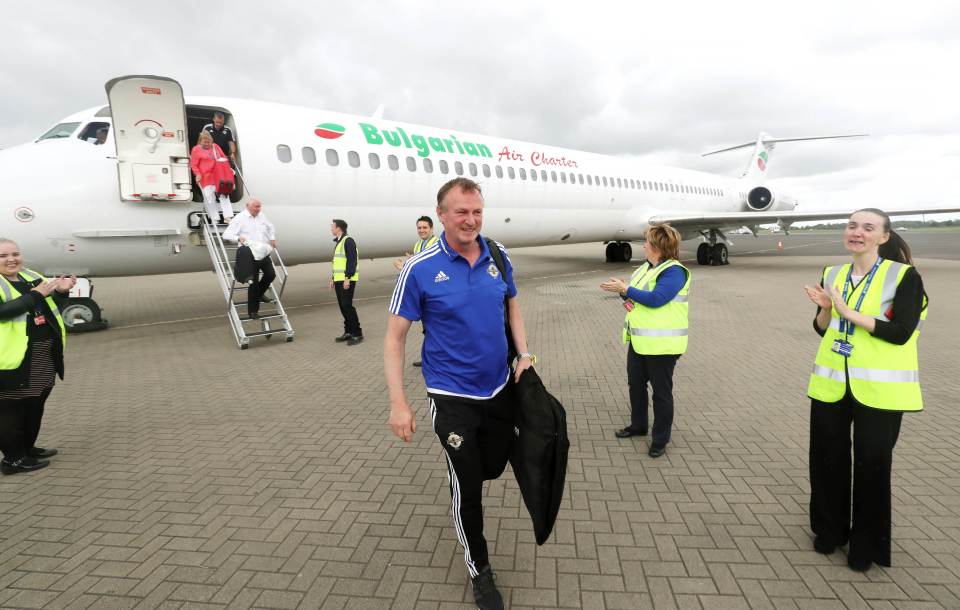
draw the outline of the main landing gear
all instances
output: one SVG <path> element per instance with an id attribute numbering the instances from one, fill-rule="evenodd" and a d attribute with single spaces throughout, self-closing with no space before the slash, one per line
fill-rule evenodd
<path id="1" fill-rule="evenodd" d="M 610 242 L 606 244 L 605 256 L 606 262 L 621 262 L 628 263 L 632 258 L 632 245 L 628 242 Z"/>
<path id="2" fill-rule="evenodd" d="M 728 248 L 722 233 L 716 229 L 712 229 L 708 232 L 701 232 L 708 241 L 703 243 L 699 244 L 696 255 L 697 263 L 701 265 L 725 265 L 729 264 L 729 258 Z"/>
<path id="3" fill-rule="evenodd" d="M 67 302 L 61 309 L 61 315 L 67 332 L 74 333 L 103 330 L 107 328 L 109 322 L 102 318 L 102 311 L 98 304 L 92 298 L 92 285 L 88 278 L 78 278 L 76 286 L 71 292 Z"/>

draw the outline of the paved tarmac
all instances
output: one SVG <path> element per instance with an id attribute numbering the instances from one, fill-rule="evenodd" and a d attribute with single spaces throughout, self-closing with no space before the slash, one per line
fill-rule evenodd
<path id="1" fill-rule="evenodd" d="M 388 260 L 362 261 L 358 309 L 368 341 L 354 348 L 332 343 L 343 327 L 322 265 L 294 267 L 285 299 L 297 334 L 294 343 L 260 341 L 244 352 L 235 347 L 211 273 L 97 280 L 96 294 L 114 328 L 69 338 L 66 378 L 49 399 L 41 443 L 62 451 L 45 471 L 0 478 L 0 608 L 470 608 L 471 592 L 451 522 L 445 467 L 429 426 L 420 371 L 408 367 L 406 384 L 420 423 L 414 443 L 404 445 L 389 434 L 381 344 L 394 273 Z M 677 409 L 673 440 L 664 458 L 649 459 L 646 439 L 617 440 L 612 432 L 628 420 L 625 349 L 620 343 L 623 309 L 597 287 L 608 275 L 628 275 L 631 265 L 603 263 L 599 243 L 512 251 L 531 346 L 542 358 L 537 370 L 567 409 L 571 449 L 566 491 L 555 534 L 539 548 L 510 471 L 486 490 L 486 528 L 498 581 L 510 608 L 959 608 L 960 602 L 960 411 L 956 410 L 960 234 L 908 235 L 932 303 L 920 347 L 925 412 L 905 416 L 894 464 L 893 566 L 859 574 L 848 571 L 842 551 L 826 558 L 813 552 L 807 514 L 807 379 L 818 340 L 810 325 L 814 310 L 800 287 L 817 279 L 821 266 L 844 260 L 838 234 L 793 234 L 776 250 L 777 236 L 737 237 L 728 267 L 693 267 L 690 346 L 674 375 Z M 416 357 L 420 339 L 411 334 L 406 357 Z"/>

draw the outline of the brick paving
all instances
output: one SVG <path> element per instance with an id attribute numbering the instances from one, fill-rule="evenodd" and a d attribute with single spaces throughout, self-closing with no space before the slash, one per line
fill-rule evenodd
<path id="1" fill-rule="evenodd" d="M 405 446 L 388 434 L 381 358 L 386 302 L 393 275 L 388 261 L 364 262 L 359 311 L 368 341 L 354 348 L 332 343 L 342 326 L 319 265 L 295 267 L 286 301 L 298 336 L 293 343 L 256 343 L 249 351 L 237 351 L 224 320 L 204 318 L 222 313 L 210 274 L 99 280 L 96 294 L 117 329 L 70 338 L 66 380 L 55 387 L 40 441 L 62 451 L 43 472 L 0 478 L 0 608 L 470 608 L 471 592 L 451 523 L 445 468 L 429 427 L 420 372 L 408 369 L 407 386 L 419 419 L 416 440 Z M 617 440 L 611 434 L 628 416 L 624 347 L 618 342 L 623 309 L 597 287 L 602 279 L 629 267 L 599 263 L 599 245 L 516 250 L 522 305 L 541 376 L 567 408 L 571 449 L 565 497 L 554 536 L 538 548 L 510 470 L 485 492 L 487 537 L 502 591 L 511 608 L 960 608 L 960 411 L 955 410 L 959 299 L 957 260 L 919 261 L 932 306 L 920 347 L 926 412 L 905 416 L 894 465 L 894 566 L 859 574 L 847 570 L 843 552 L 826 558 L 813 552 L 807 521 L 807 376 L 818 340 L 811 328 L 812 308 L 801 291 L 833 257 L 775 255 L 734 259 L 728 268 L 693 267 L 690 349 L 674 375 L 677 407 L 673 441 L 663 459 L 649 459 L 646 439 Z M 420 341 L 411 333 L 407 358 L 415 356 Z"/>

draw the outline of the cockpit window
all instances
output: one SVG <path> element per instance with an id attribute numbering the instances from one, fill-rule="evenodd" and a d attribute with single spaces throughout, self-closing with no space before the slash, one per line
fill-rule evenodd
<path id="1" fill-rule="evenodd" d="M 80 124 L 79 122 L 73 122 L 69 123 L 63 123 L 56 125 L 38 139 L 38 141 L 47 139 L 64 138 L 70 137 Z"/>
<path id="2" fill-rule="evenodd" d="M 95 144 L 105 144 L 109 133 L 110 124 L 106 122 L 91 122 L 81 129 L 78 133 L 77 137 L 82 140 Z"/>

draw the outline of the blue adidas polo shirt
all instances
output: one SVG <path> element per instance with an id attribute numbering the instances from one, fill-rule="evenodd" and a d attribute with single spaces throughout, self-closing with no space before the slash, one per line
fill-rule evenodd
<path id="1" fill-rule="evenodd" d="M 506 384 L 510 372 L 507 363 L 507 344 L 504 328 L 504 296 L 514 297 L 518 294 L 513 278 L 512 265 L 505 249 L 499 246 L 503 255 L 506 279 L 502 278 L 484 240 L 478 237 L 482 253 L 473 267 L 446 242 L 442 233 L 438 242 L 407 260 L 400 273 L 389 307 L 390 312 L 411 321 L 422 320 L 425 332 L 422 354 L 422 370 L 428 393 L 486 400 L 496 395 Z"/>

